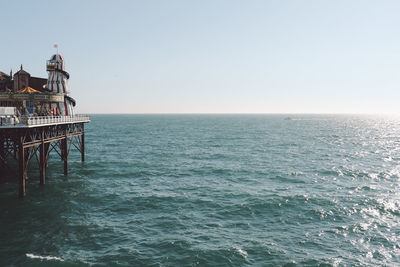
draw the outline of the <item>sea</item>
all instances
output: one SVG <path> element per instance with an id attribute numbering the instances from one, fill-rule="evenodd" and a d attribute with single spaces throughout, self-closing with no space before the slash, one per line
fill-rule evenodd
<path id="1" fill-rule="evenodd" d="M 29 165 L 26 198 L 17 199 L 17 181 L 15 172 L 2 170 L 0 174 L 0 266 L 400 266 L 400 116 L 354 115 L 187 115 L 92 115 L 90 123 L 86 125 L 86 161 L 82 164 L 78 150 L 72 148 L 69 160 L 69 175 L 63 176 L 63 163 L 57 153 L 52 152 L 47 174 L 46 186 L 39 186 L 39 170 L 34 161 Z"/>

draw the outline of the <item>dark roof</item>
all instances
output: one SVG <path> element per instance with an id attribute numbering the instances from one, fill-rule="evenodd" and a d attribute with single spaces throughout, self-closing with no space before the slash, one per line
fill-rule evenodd
<path id="1" fill-rule="evenodd" d="M 44 87 L 47 83 L 47 79 L 43 78 L 35 77 L 30 77 L 29 82 L 29 86 L 32 87 L 32 88 L 42 92 L 45 91 Z"/>
<path id="2" fill-rule="evenodd" d="M 22 69 L 20 70 L 13 75 L 16 76 L 14 75 L 26 74 L 30 76 L 30 74 L 24 70 Z"/>
<path id="3" fill-rule="evenodd" d="M 9 78 L 10 76 L 0 71 L 0 80 L 4 80 Z"/>
<path id="4" fill-rule="evenodd" d="M 52 60 L 57 60 L 58 58 L 62 60 L 63 60 L 63 56 L 62 58 L 61 54 L 54 54 L 51 59 Z"/>

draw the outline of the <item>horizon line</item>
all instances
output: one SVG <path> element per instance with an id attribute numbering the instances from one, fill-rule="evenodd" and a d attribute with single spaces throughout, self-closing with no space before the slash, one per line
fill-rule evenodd
<path id="1" fill-rule="evenodd" d="M 99 115 L 400 115 L 400 113 L 344 113 L 346 112 L 340 113 L 317 113 L 313 112 L 295 113 L 276 113 L 272 112 L 268 113 L 243 113 L 215 112 L 189 112 L 185 113 L 179 112 L 173 113 L 175 112 L 127 112 L 115 113 L 92 112 L 88 113 L 80 113 L 78 114 Z"/>

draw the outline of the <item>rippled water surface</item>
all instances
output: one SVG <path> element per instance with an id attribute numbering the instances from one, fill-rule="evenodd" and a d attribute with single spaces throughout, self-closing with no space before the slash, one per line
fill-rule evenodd
<path id="1" fill-rule="evenodd" d="M 47 185 L 39 187 L 39 173 L 34 163 L 29 167 L 26 199 L 17 200 L 17 185 L 12 173 L 1 171 L 0 194 L 0 266 L 251 266 L 400 266 L 400 119 L 396 117 L 361 116 L 295 115 L 289 121 L 282 115 L 95 115 L 86 128 L 87 161 L 81 165 L 79 154 L 74 151 L 70 158 L 70 174 L 64 178 L 62 161 L 53 154 L 47 174 Z"/>

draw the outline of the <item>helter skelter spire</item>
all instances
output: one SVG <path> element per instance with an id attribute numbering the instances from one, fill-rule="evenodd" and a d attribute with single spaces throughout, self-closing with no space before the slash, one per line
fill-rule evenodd
<path id="1" fill-rule="evenodd" d="M 68 97 L 69 92 L 69 87 L 68 83 L 69 75 L 65 70 L 65 64 L 64 59 L 61 54 L 58 53 L 58 44 L 53 47 L 57 49 L 57 53 L 52 56 L 50 60 L 47 61 L 48 80 L 46 86 L 49 91 L 53 93 L 64 93 L 64 103 L 56 104 L 50 108 L 56 108 L 58 115 L 73 115 L 73 106 L 71 102 Z"/>

